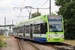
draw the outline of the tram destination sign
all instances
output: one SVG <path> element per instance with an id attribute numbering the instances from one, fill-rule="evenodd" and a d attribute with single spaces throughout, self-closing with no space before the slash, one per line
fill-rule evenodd
<path id="1" fill-rule="evenodd" d="M 62 17 L 60 16 L 48 16 L 48 20 L 51 21 L 61 21 L 62 19 Z"/>

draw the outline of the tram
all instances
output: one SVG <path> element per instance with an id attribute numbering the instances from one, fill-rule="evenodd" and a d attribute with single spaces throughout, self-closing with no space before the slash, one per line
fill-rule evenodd
<path id="1" fill-rule="evenodd" d="M 64 23 L 63 25 L 64 21 L 63 23 L 63 17 L 61 15 L 53 16 L 43 15 L 41 16 L 40 16 L 30 19 L 26 21 L 23 21 L 17 24 L 13 27 L 13 29 L 15 33 L 14 32 L 15 37 L 19 38 L 32 40 L 40 42 L 63 42 L 64 40 Z"/>

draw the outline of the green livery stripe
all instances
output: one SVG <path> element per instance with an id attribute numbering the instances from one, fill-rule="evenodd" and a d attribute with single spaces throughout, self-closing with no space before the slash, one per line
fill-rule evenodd
<path id="1" fill-rule="evenodd" d="M 28 36 L 30 35 L 26 35 L 24 36 Z"/>

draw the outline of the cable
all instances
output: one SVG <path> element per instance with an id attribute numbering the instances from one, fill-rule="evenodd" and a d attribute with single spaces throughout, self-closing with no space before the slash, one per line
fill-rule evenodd
<path id="1" fill-rule="evenodd" d="M 48 0 L 41 6 L 41 7 L 45 5 L 48 1 Z"/>
<path id="2" fill-rule="evenodd" d="M 19 17 L 22 11 L 22 9 L 20 9 L 20 10 Z M 24 1 L 22 7 L 24 6 L 25 0 Z"/>
<path id="3" fill-rule="evenodd" d="M 33 3 L 29 5 L 32 5 L 38 2 L 40 0 L 38 0 Z"/>
<path id="4" fill-rule="evenodd" d="M 20 12 L 18 18 L 20 16 L 22 9 L 20 9 Z"/>
<path id="5" fill-rule="evenodd" d="M 25 0 L 24 1 L 22 6 L 24 6 Z"/>

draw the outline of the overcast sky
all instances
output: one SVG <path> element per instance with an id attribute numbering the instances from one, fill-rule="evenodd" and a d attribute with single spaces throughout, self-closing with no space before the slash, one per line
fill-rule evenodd
<path id="1" fill-rule="evenodd" d="M 49 0 L 48 1 L 47 0 L 25 0 L 25 2 L 24 2 L 24 0 L 0 0 L 0 25 L 4 25 L 4 17 L 6 17 L 6 24 L 8 25 L 8 24 L 12 24 L 12 20 L 13 20 L 13 24 L 15 24 L 21 21 L 28 20 L 28 15 L 30 14 L 28 12 L 27 9 L 22 9 L 21 13 L 20 13 L 20 9 L 16 9 L 17 8 L 13 9 L 13 7 L 25 7 L 25 6 L 31 6 L 35 8 L 39 7 L 38 8 L 41 7 L 41 8 L 48 8 L 49 7 Z M 59 8 L 57 6 L 55 6 L 55 0 L 51 0 L 51 11 L 55 13 L 55 11 L 58 11 Z M 39 9 L 39 12 L 41 12 L 42 15 L 46 15 L 49 14 L 49 9 Z M 31 12 L 33 13 L 37 11 L 36 9 L 33 9 Z M 19 16 L 19 14 L 20 14 L 20 16 L 25 16 L 25 17 L 16 17 Z M 47 3 L 44 6 L 42 6 L 47 1 Z M 23 4 L 23 3 L 25 3 Z M 42 6 L 42 7 L 41 6 Z M 27 16 L 27 17 L 26 17 Z"/>

